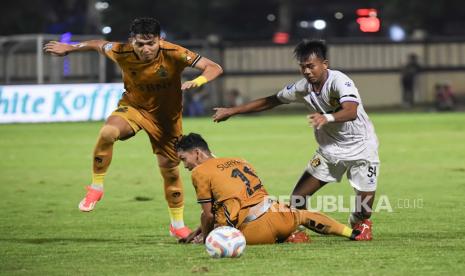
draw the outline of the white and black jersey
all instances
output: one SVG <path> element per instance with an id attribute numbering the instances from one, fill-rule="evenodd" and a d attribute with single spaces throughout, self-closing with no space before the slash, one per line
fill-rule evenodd
<path id="1" fill-rule="evenodd" d="M 372 124 L 368 116 L 363 107 L 358 90 L 351 79 L 342 72 L 328 69 L 328 77 L 322 88 L 320 93 L 313 91 L 313 87 L 305 78 L 287 86 L 282 90 L 277 93 L 277 98 L 283 103 L 299 102 L 304 104 L 313 112 L 318 112 L 324 114 L 334 113 L 340 110 L 343 102 L 351 101 L 358 103 L 357 116 L 355 120 L 341 123 L 333 122 L 325 125 L 319 129 L 314 129 L 315 136 L 319 146 L 318 151 L 331 162 L 337 162 L 340 160 L 353 160 L 364 159 L 374 161 L 379 161 L 377 152 L 378 146 L 378 141 Z"/>

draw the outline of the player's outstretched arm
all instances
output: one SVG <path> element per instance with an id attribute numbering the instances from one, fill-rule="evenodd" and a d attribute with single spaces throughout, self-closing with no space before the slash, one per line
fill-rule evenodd
<path id="1" fill-rule="evenodd" d="M 212 117 L 214 122 L 221 122 L 226 120 L 235 115 L 249 113 L 258 112 L 271 109 L 283 103 L 279 100 L 276 95 L 272 95 L 264 98 L 257 99 L 247 103 L 235 107 L 227 108 L 218 107 L 214 108 L 215 113 Z"/>
<path id="2" fill-rule="evenodd" d="M 307 116 L 310 125 L 319 130 L 323 125 L 333 122 L 343 122 L 355 120 L 357 117 L 357 111 L 358 103 L 354 102 L 345 102 L 341 104 L 342 108 L 341 110 L 332 114 L 326 114 L 314 113 Z"/>
<path id="3" fill-rule="evenodd" d="M 63 43 L 56 41 L 51 41 L 46 44 L 43 49 L 46 53 L 58 56 L 65 56 L 71 52 L 80 51 L 97 51 L 102 53 L 102 47 L 108 42 L 104 40 L 89 40 L 91 41 L 86 41 L 76 44 L 71 44 Z"/>
<path id="4" fill-rule="evenodd" d="M 204 84 L 213 80 L 223 73 L 222 67 L 218 64 L 208 59 L 208 58 L 203 57 L 196 63 L 195 68 L 196 68 L 202 71 L 202 74 L 196 78 L 192 80 L 184 82 L 181 87 L 182 90 L 187 90 L 193 88 L 199 87 Z"/>

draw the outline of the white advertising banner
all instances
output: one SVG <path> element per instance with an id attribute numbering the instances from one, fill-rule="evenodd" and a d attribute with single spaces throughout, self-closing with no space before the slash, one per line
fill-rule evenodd
<path id="1" fill-rule="evenodd" d="M 0 86 L 0 123 L 41 122 L 89 121 L 104 120 L 115 109 L 124 89 L 122 83 L 99 84 L 70 84 L 48 85 L 22 85 Z"/>

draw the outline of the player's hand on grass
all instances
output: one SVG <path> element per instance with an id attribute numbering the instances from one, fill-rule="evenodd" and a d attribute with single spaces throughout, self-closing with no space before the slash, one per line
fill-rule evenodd
<path id="1" fill-rule="evenodd" d="M 181 243 L 194 243 L 196 242 L 192 242 L 196 239 L 197 236 L 202 235 L 201 233 L 201 229 L 199 226 L 197 229 L 192 232 L 185 238 L 179 239 L 178 242 Z M 203 241 L 203 235 L 202 237 L 202 243 Z"/>
<path id="2" fill-rule="evenodd" d="M 212 109 L 216 112 L 215 113 L 212 117 L 214 122 L 220 122 L 225 121 L 231 117 L 233 115 L 231 111 L 231 108 L 221 108 L 217 107 Z"/>
<path id="3" fill-rule="evenodd" d="M 318 113 L 314 113 L 307 116 L 307 117 L 311 126 L 317 129 L 319 129 L 324 125 L 328 123 L 328 121 L 325 116 L 322 115 Z"/>
<path id="4" fill-rule="evenodd" d="M 67 55 L 70 50 L 73 49 L 73 46 L 68 44 L 55 41 L 50 41 L 44 46 L 43 50 L 47 53 L 58 56 L 63 56 Z"/>
<path id="5" fill-rule="evenodd" d="M 200 235 L 195 236 L 193 240 L 191 242 L 194 244 L 203 244 L 204 242 L 204 238 L 202 233 L 198 234 Z"/>

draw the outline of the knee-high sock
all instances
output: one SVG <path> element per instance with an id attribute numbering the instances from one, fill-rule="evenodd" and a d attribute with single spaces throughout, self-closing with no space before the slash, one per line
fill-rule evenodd
<path id="1" fill-rule="evenodd" d="M 322 234 L 329 234 L 347 237 L 350 238 L 353 230 L 345 225 L 333 219 L 322 213 L 318 212 L 314 212 L 306 210 L 297 210 L 299 219 L 298 220 L 300 224 L 315 232 Z"/>
<path id="2" fill-rule="evenodd" d="M 176 228 L 180 228 L 184 227 L 183 215 L 184 203 L 184 194 L 183 185 L 179 175 L 178 167 L 166 168 L 160 167 L 160 171 L 164 181 L 164 186 L 165 198 L 168 204 L 171 223 L 172 226 Z"/>
<path id="3" fill-rule="evenodd" d="M 120 133 L 119 129 L 113 126 L 109 125 L 104 125 L 101 129 L 94 149 L 93 158 L 93 166 L 92 185 L 94 188 L 99 186 L 103 187 L 103 183 L 105 174 L 111 162 L 114 142 L 118 140 Z"/>

